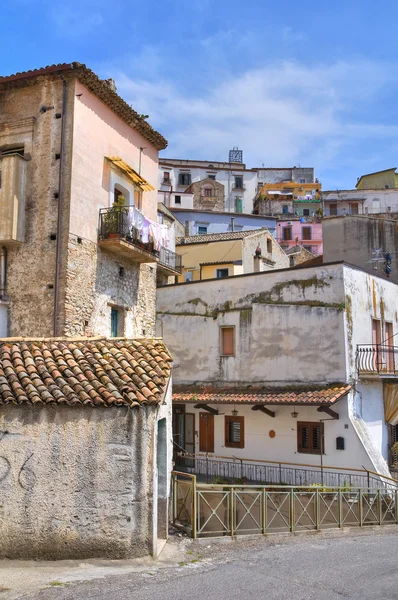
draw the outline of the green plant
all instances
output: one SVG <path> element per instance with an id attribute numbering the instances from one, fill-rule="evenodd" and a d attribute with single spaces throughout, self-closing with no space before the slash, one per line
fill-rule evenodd
<path id="1" fill-rule="evenodd" d="M 120 233 L 119 225 L 120 221 L 121 213 L 127 205 L 127 201 L 125 197 L 120 194 L 114 202 L 112 207 L 104 214 L 102 224 L 102 233 L 105 238 L 112 234 Z"/>
<path id="2" fill-rule="evenodd" d="M 320 217 L 323 217 L 324 216 L 324 212 L 322 208 L 320 207 L 318 207 L 315 212 L 316 215 Z"/>
<path id="3" fill-rule="evenodd" d="M 227 479 L 217 475 L 218 476 L 215 476 L 213 480 L 213 484 L 217 484 L 215 485 L 222 484 L 227 484 L 228 482 L 228 480 Z"/>

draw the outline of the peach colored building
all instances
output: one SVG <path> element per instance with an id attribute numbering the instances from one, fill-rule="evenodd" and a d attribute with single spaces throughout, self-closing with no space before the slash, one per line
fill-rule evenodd
<path id="1" fill-rule="evenodd" d="M 0 199 L 0 336 L 120 335 L 132 337 L 154 334 L 156 277 L 177 275 L 173 243 L 158 213 L 157 199 L 158 151 L 167 147 L 167 140 L 118 95 L 113 80 L 102 80 L 84 65 L 72 62 L 0 78 L 0 170 L 2 174 Z"/>
<path id="2" fill-rule="evenodd" d="M 307 250 L 313 254 L 318 255 L 323 253 L 322 230 L 322 224 L 318 218 L 297 218 L 292 220 L 278 221 L 276 228 L 276 238 L 281 247 L 285 250 L 287 250 L 297 245 L 303 246 Z"/>

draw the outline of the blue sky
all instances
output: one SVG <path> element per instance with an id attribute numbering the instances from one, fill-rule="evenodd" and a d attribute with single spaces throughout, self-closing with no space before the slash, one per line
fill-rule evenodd
<path id="1" fill-rule="evenodd" d="M 61 62 L 83 61 L 101 77 L 114 77 L 120 94 L 141 113 L 149 114 L 149 122 L 163 133 L 170 142 L 164 156 L 226 161 L 230 147 L 242 147 L 247 166 L 314 166 L 324 189 L 351 189 L 361 174 L 398 165 L 397 82 L 397 60 L 396 3 L 392 1 L 350 0 L 308 0 L 279 2 L 264 0 L 170 0 L 137 2 L 130 0 L 13 0 L 2 7 L 2 52 L 0 56 L 0 73 L 4 75 Z"/>

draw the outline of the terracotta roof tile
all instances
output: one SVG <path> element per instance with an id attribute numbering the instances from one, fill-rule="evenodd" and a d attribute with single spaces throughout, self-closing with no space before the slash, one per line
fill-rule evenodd
<path id="1" fill-rule="evenodd" d="M 163 342 L 157 339 L 101 339 L 97 338 L 76 340 L 65 339 L 25 340 L 8 338 L 0 341 L 0 404 L 56 404 L 106 406 L 112 405 L 134 407 L 146 404 L 160 404 L 170 375 L 170 366 L 171 358 Z"/>
<path id="2" fill-rule="evenodd" d="M 299 404 L 322 405 L 329 405 L 334 403 L 350 391 L 351 386 L 343 383 L 339 383 L 327 386 L 315 386 L 279 388 L 275 387 L 251 387 L 253 386 L 241 387 L 220 388 L 213 386 L 173 386 L 173 402 L 207 403 L 216 404 L 220 403 L 273 404 L 279 405 L 284 404 Z"/>
<path id="3" fill-rule="evenodd" d="M 209 234 L 188 236 L 186 237 L 177 237 L 175 241 L 176 245 L 183 245 L 224 241 L 242 239 L 251 235 L 265 233 L 269 233 L 268 229 L 264 228 L 260 228 L 252 230 L 239 231 Z"/>

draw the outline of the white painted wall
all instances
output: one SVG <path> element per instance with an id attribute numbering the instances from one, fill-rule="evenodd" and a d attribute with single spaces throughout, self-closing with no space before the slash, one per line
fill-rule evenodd
<path id="1" fill-rule="evenodd" d="M 8 335 L 8 303 L 4 303 L 0 301 L 0 338 L 9 336 Z"/>
<path id="2" fill-rule="evenodd" d="M 353 200 L 358 200 L 358 204 L 359 214 L 373 214 L 391 212 L 398 212 L 398 189 L 389 189 L 355 190 L 333 191 L 326 191 L 322 193 L 325 217 L 330 215 L 330 204 L 338 201 L 337 207 L 338 215 L 348 214 L 351 212 L 350 203 L 343 201 L 348 199 Z M 364 199 L 364 203 L 359 201 Z"/>
<path id="3" fill-rule="evenodd" d="M 214 416 L 215 432 L 215 441 L 214 454 L 222 456 L 288 462 L 303 463 L 320 467 L 320 455 L 301 453 L 297 452 L 297 422 L 302 421 L 319 422 L 320 419 L 329 418 L 326 414 L 317 413 L 317 407 L 298 405 L 294 408 L 298 414 L 297 420 L 291 417 L 293 406 L 267 406 L 276 413 L 274 418 L 257 411 L 253 411 L 249 405 L 215 404 L 210 406 L 219 410 L 219 415 Z M 333 408 L 339 415 L 339 420 L 324 421 L 325 440 L 325 453 L 323 457 L 324 466 L 349 467 L 362 469 L 362 465 L 372 470 L 374 468 L 349 418 L 346 397 L 334 404 Z M 244 416 L 245 438 L 245 447 L 241 449 L 224 447 L 225 435 L 224 429 L 225 415 L 231 415 L 234 408 L 238 410 L 238 416 Z M 199 413 L 205 411 L 194 408 L 194 403 L 186 403 L 186 413 L 195 413 L 195 451 L 199 454 Z M 336 450 L 336 439 L 339 435 L 345 438 L 345 450 Z M 271 430 L 275 431 L 276 437 L 272 438 L 268 434 Z"/>

